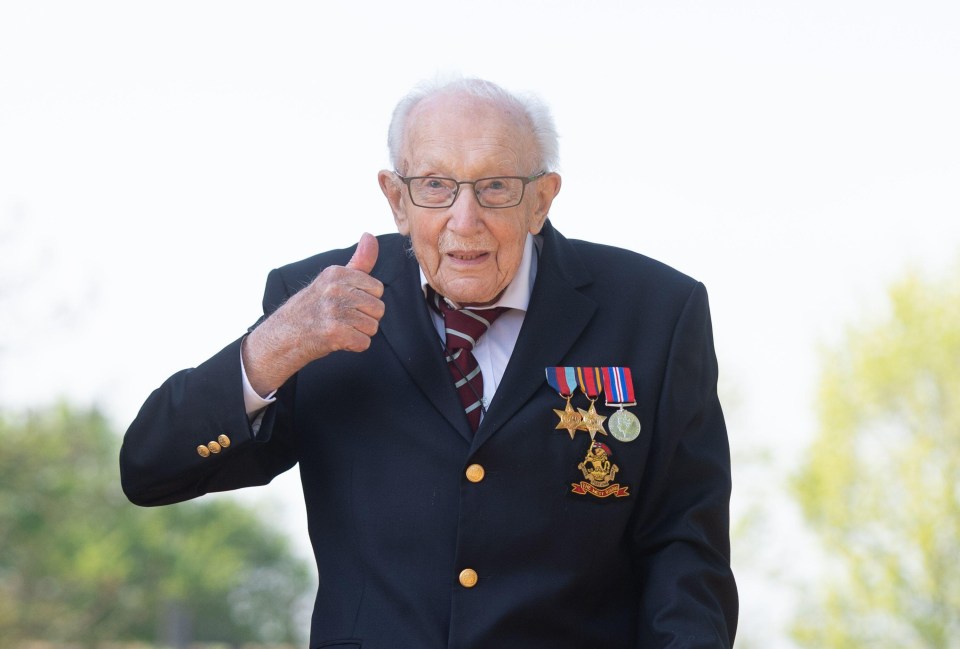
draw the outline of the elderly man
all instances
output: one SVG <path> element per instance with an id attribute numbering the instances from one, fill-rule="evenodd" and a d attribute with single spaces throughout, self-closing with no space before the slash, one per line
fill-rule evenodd
<path id="1" fill-rule="evenodd" d="M 378 174 L 400 234 L 364 235 L 353 249 L 327 252 L 271 272 L 264 297 L 264 317 L 245 335 L 198 367 L 175 374 L 150 396 L 126 436 L 120 458 L 124 491 L 138 505 L 160 505 L 219 491 L 262 484 L 298 463 L 320 579 L 311 629 L 311 647 L 379 649 L 592 649 L 730 647 L 736 628 L 737 594 L 729 564 L 729 451 L 716 388 L 717 371 L 706 293 L 701 284 L 653 260 L 625 250 L 565 239 L 546 218 L 560 187 L 555 129 L 545 108 L 485 81 L 463 80 L 419 89 L 401 101 L 394 113 L 389 140 L 393 169 Z"/>

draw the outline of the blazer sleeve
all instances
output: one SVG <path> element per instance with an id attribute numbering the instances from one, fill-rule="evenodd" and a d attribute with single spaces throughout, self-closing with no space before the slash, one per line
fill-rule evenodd
<path id="1" fill-rule="evenodd" d="M 730 566 L 729 527 L 729 501 L 731 489 L 730 457 L 725 424 L 717 394 L 718 371 L 706 290 L 699 282 L 690 294 L 675 327 L 656 416 L 650 479 L 645 481 L 644 504 L 635 526 L 633 541 L 641 593 L 640 625 L 638 647 L 682 647 L 686 649 L 731 647 L 735 637 L 739 598 Z"/>
<path id="2" fill-rule="evenodd" d="M 296 463 L 295 443 L 288 435 L 276 434 L 278 403 L 270 405 L 263 417 L 259 434 L 254 437 L 244 408 L 240 359 L 241 338 L 234 341 L 201 365 L 175 373 L 149 396 L 124 436 L 120 454 L 120 473 L 122 490 L 133 503 L 146 506 L 159 505 L 183 501 L 211 492 L 265 484 Z M 265 314 L 269 314 L 281 304 L 287 293 L 280 271 L 271 271 L 264 298 Z M 291 379 L 279 392 L 289 393 L 295 380 Z M 197 452 L 202 448 L 219 448 L 218 452 Z"/>

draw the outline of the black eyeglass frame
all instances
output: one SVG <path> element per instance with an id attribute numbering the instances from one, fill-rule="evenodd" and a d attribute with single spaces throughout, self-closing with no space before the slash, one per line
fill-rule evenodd
<path id="1" fill-rule="evenodd" d="M 506 179 L 514 179 L 522 181 L 521 193 L 517 202 L 509 205 L 492 206 L 480 204 L 486 209 L 505 209 L 515 207 L 521 203 L 525 194 L 525 189 L 528 184 L 545 176 L 548 172 L 544 171 L 532 176 L 496 176 L 480 178 L 472 181 L 460 181 L 453 178 L 438 176 L 421 176 L 405 177 L 399 171 L 394 170 L 395 174 L 407 187 L 411 202 L 416 206 L 427 209 L 445 209 L 451 207 L 459 196 L 461 186 L 465 184 L 474 185 L 474 193 L 479 203 L 480 197 L 476 190 L 476 184 L 485 180 Z M 449 204 L 443 205 L 421 205 L 414 200 L 410 184 L 413 180 L 449 180 L 457 185 Z"/>

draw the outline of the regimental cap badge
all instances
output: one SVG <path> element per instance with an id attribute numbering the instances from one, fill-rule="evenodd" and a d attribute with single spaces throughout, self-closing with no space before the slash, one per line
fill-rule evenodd
<path id="1" fill-rule="evenodd" d="M 611 461 L 613 454 L 607 445 L 597 440 L 592 440 L 583 461 L 578 466 L 585 480 L 572 484 L 572 492 L 579 495 L 589 494 L 599 498 L 605 498 L 610 496 L 621 497 L 629 496 L 628 486 L 613 482 L 615 475 L 619 471 L 619 467 Z"/>

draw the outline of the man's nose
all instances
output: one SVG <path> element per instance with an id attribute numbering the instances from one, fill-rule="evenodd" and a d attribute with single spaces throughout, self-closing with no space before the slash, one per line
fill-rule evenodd
<path id="1" fill-rule="evenodd" d="M 463 184 L 449 209 L 451 222 L 449 226 L 452 229 L 477 229 L 481 222 L 482 210 L 477 197 L 474 185 Z"/>

